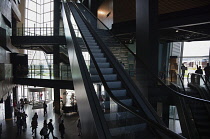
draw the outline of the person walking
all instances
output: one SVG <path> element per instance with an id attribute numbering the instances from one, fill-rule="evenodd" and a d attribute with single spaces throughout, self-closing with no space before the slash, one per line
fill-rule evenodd
<path id="1" fill-rule="evenodd" d="M 20 106 L 21 104 L 21 109 L 23 113 L 24 111 L 24 101 L 22 99 Z"/>
<path id="2" fill-rule="evenodd" d="M 63 119 L 63 115 L 61 114 L 58 119 L 58 123 L 60 124 Z"/>
<path id="3" fill-rule="evenodd" d="M 182 75 L 182 79 L 184 79 L 185 72 L 186 68 L 184 64 L 182 64 L 181 69 L 182 74 L 181 72 Z"/>
<path id="4" fill-rule="evenodd" d="M 26 119 L 28 116 L 25 112 L 22 113 L 23 125 L 23 130 L 25 130 L 27 126 Z"/>
<path id="5" fill-rule="evenodd" d="M 45 101 L 44 101 L 43 105 L 44 111 L 44 118 L 47 113 L 47 105 Z"/>
<path id="6" fill-rule="evenodd" d="M 35 138 L 36 136 L 36 130 L 38 126 L 38 123 L 36 118 L 34 117 L 33 116 L 31 124 L 32 130 L 32 136 L 33 134 Z"/>
<path id="7" fill-rule="evenodd" d="M 77 127 L 78 129 L 78 134 L 79 132 L 78 136 L 81 136 L 82 135 L 81 128 L 82 130 L 80 119 L 78 119 Z"/>
<path id="8" fill-rule="evenodd" d="M 202 74 L 203 74 L 203 70 L 202 72 L 201 66 L 197 66 L 197 71 L 196 69 L 195 73 Z"/>
<path id="9" fill-rule="evenodd" d="M 65 130 L 64 123 L 63 119 L 59 125 L 59 129 L 61 136 L 62 139 L 64 138 Z"/>
<path id="10" fill-rule="evenodd" d="M 54 128 L 52 124 L 52 120 L 51 118 L 49 124 L 48 122 L 48 127 L 49 131 L 48 135 L 51 133 L 54 139 L 54 135 L 53 132 Z"/>
<path id="11" fill-rule="evenodd" d="M 20 114 L 17 118 L 16 124 L 17 126 L 17 135 L 21 135 L 22 132 L 23 120 L 21 117 L 21 116 Z"/>
<path id="12" fill-rule="evenodd" d="M 33 117 L 33 119 L 34 117 L 37 122 L 38 118 L 38 115 L 36 111 Z"/>
<path id="13" fill-rule="evenodd" d="M 206 81 L 209 81 L 210 73 L 210 67 L 208 62 L 207 65 L 204 69 Z"/>
<path id="14" fill-rule="evenodd" d="M 44 138 L 44 139 L 48 139 L 49 138 L 48 129 L 47 122 L 48 121 L 44 120 L 43 127 L 40 132 L 40 135 L 45 137 Z"/>
<path id="15" fill-rule="evenodd" d="M 17 103 L 17 108 L 19 112 L 20 110 L 20 106 L 21 108 L 19 101 Z"/>

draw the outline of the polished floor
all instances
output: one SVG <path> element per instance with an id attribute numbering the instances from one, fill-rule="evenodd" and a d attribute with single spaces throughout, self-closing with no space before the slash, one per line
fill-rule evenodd
<path id="1" fill-rule="evenodd" d="M 47 116 L 44 117 L 43 114 L 43 109 L 32 109 L 32 106 L 30 105 L 26 105 L 25 107 L 25 111 L 28 116 L 27 121 L 27 128 L 25 132 L 21 132 L 23 133 L 21 135 L 17 135 L 17 128 L 14 117 L 11 119 L 4 119 L 4 109 L 2 105 L 1 105 L 0 109 L 1 108 L 0 118 L 2 125 L 2 132 L 1 139 L 31 139 L 36 138 L 32 136 L 31 127 L 30 129 L 31 124 L 31 120 L 35 112 L 37 112 L 38 116 L 38 126 L 37 130 L 36 139 L 41 139 L 40 132 L 40 131 L 43 126 L 43 121 L 46 119 L 48 123 L 50 118 L 51 119 L 53 120 L 54 130 L 54 135 L 60 139 L 60 134 L 58 129 L 59 127 L 58 119 L 59 115 L 54 113 L 53 110 L 52 103 L 53 102 L 49 103 L 47 108 L 48 110 Z M 77 123 L 78 118 L 78 114 L 76 113 L 72 113 L 64 115 L 63 115 L 65 130 L 66 134 L 64 135 L 64 139 L 79 139 L 83 137 L 78 136 Z M 49 139 L 53 139 L 52 135 L 50 133 Z"/>

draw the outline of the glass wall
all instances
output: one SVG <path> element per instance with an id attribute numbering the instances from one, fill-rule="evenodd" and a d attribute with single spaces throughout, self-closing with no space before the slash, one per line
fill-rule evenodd
<path id="1" fill-rule="evenodd" d="M 47 35 L 45 36 L 53 35 L 53 23 L 54 17 L 53 19 L 53 14 L 54 8 L 53 10 L 54 5 L 53 0 L 26 0 L 26 5 L 25 26 L 24 24 L 25 29 L 24 31 L 25 35 L 33 35 L 37 36 L 42 35 L 42 36 Z"/>
<path id="2" fill-rule="evenodd" d="M 33 74 L 34 77 L 39 76 L 50 76 L 54 73 L 50 72 L 53 71 L 53 55 L 51 54 L 47 54 L 42 51 L 32 50 L 27 50 L 28 58 L 29 72 L 29 76 L 32 76 Z"/>
<path id="3" fill-rule="evenodd" d="M 187 72 L 186 70 L 185 75 L 186 77 L 187 73 L 194 73 L 197 68 L 197 66 L 201 66 L 202 69 L 204 69 L 209 61 L 209 57 L 210 41 L 196 41 L 192 42 L 185 42 L 184 45 L 183 53 L 182 62 L 187 68 Z"/>

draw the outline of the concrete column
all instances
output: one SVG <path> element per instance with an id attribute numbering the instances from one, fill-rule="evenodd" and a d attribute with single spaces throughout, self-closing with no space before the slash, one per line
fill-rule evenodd
<path id="1" fill-rule="evenodd" d="M 165 103 L 163 103 L 163 107 L 162 111 L 163 109 L 162 114 L 162 119 L 166 126 L 169 127 L 169 104 Z"/>
<path id="2" fill-rule="evenodd" d="M 54 30 L 54 36 L 59 36 L 59 30 L 60 24 L 59 26 L 60 20 L 60 15 L 61 17 L 60 10 L 60 1 L 56 0 L 54 0 L 54 27 L 53 32 Z M 59 45 L 54 45 L 53 50 L 53 62 L 54 66 L 53 67 L 54 71 L 54 75 L 55 77 L 59 77 L 60 73 L 59 70 L 60 70 L 59 66 L 60 62 L 60 52 Z"/>
<path id="3" fill-rule="evenodd" d="M 54 88 L 54 107 L 55 113 L 60 114 L 60 89 L 58 88 Z"/>
<path id="4" fill-rule="evenodd" d="M 158 0 L 137 0 L 136 3 L 136 16 L 137 14 L 136 18 L 136 52 L 137 56 L 143 60 L 150 69 L 151 70 L 156 74 L 158 73 L 158 46 L 159 48 L 158 39 L 158 27 L 157 23 L 158 13 Z M 152 80 L 150 76 L 150 73 L 149 75 L 146 69 L 145 71 L 144 65 L 138 61 L 137 60 L 136 71 L 136 77 L 139 82 L 139 87 L 142 92 L 146 98 L 148 95 L 149 90 L 148 88 L 155 85 L 152 85 L 150 81 Z"/>
<path id="5" fill-rule="evenodd" d="M 12 117 L 12 113 L 11 100 L 11 95 L 10 97 L 9 95 L 5 101 L 5 119 L 11 119 Z"/>

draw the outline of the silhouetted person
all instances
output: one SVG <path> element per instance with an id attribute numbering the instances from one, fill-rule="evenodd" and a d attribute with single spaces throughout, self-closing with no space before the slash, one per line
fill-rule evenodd
<path id="1" fill-rule="evenodd" d="M 204 69 L 206 81 L 209 81 L 210 73 L 210 67 L 208 62 L 207 65 Z"/>
<path id="2" fill-rule="evenodd" d="M 17 135 L 21 135 L 22 132 L 23 120 L 21 117 L 20 113 L 17 118 L 16 124 L 17 126 Z"/>
<path id="3" fill-rule="evenodd" d="M 34 117 L 33 116 L 31 124 L 32 130 L 32 136 L 33 134 L 36 138 L 36 130 L 38 126 L 38 123 L 36 118 Z"/>
<path id="4" fill-rule="evenodd" d="M 44 120 L 43 127 L 40 132 L 40 135 L 45 137 L 44 138 L 44 139 L 48 139 L 49 138 L 48 131 L 48 127 L 47 122 L 48 121 Z"/>
<path id="5" fill-rule="evenodd" d="M 37 122 L 38 116 L 37 112 L 36 111 L 33 117 L 33 119 L 34 117 Z"/>
<path id="6" fill-rule="evenodd" d="M 20 105 L 21 105 L 21 110 L 24 111 L 24 103 L 23 98 Z"/>
<path id="7" fill-rule="evenodd" d="M 61 114 L 58 119 L 58 123 L 60 124 L 61 123 L 63 119 L 63 115 Z"/>
<path id="8" fill-rule="evenodd" d="M 53 132 L 54 128 L 52 124 L 52 120 L 51 118 L 49 124 L 48 122 L 48 127 L 49 131 L 48 135 L 51 133 L 53 137 L 54 137 L 54 136 Z"/>
<path id="9" fill-rule="evenodd" d="M 26 119 L 28 116 L 24 111 L 22 114 L 23 123 L 23 127 L 24 131 L 27 126 Z"/>
<path id="10" fill-rule="evenodd" d="M 81 136 L 82 135 L 81 128 L 82 130 L 80 119 L 79 119 L 77 124 L 78 132 L 79 133 L 78 136 Z"/>
<path id="11" fill-rule="evenodd" d="M 64 123 L 63 119 L 59 125 L 59 129 L 61 136 L 62 139 L 64 138 L 65 130 Z"/>
<path id="12" fill-rule="evenodd" d="M 47 113 L 47 103 L 46 105 L 45 100 L 43 104 L 44 112 L 44 117 Z"/>
<path id="13" fill-rule="evenodd" d="M 195 73 L 202 74 L 203 74 L 203 70 L 202 72 L 201 66 L 197 66 L 197 71 L 196 69 Z"/>
<path id="14" fill-rule="evenodd" d="M 183 80 L 184 78 L 186 68 L 184 64 L 182 64 L 181 69 L 182 74 L 181 72 L 182 75 Z"/>

